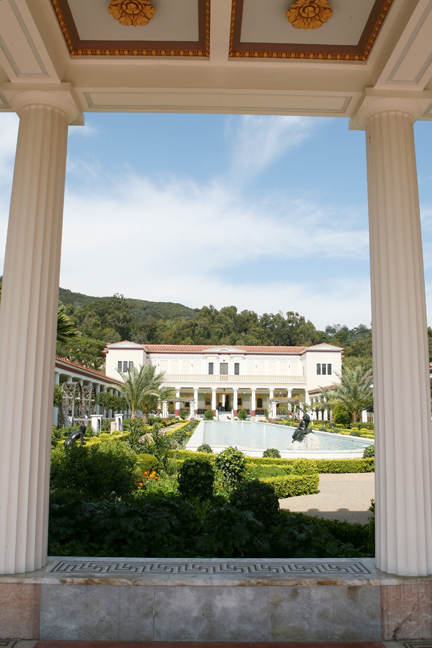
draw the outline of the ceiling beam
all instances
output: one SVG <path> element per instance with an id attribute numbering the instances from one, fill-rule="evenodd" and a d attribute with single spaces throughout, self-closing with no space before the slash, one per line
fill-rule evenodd
<path id="1" fill-rule="evenodd" d="M 229 56 L 229 48 L 231 24 L 231 18 L 232 4 L 231 0 L 218 0 L 211 2 L 210 31 L 210 63 L 216 64 L 227 63 Z"/>

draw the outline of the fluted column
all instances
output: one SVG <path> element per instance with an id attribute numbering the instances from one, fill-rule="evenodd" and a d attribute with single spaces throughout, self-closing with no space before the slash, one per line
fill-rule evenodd
<path id="1" fill-rule="evenodd" d="M 50 446 L 59 278 L 68 123 L 71 121 L 69 92 L 63 109 L 62 104 L 63 93 L 16 93 L 8 87 L 12 105 L 20 115 L 20 121 L 6 249 L 0 319 L 0 574 L 11 574 L 35 570 L 43 566 L 47 559 L 48 510 Z"/>
<path id="2" fill-rule="evenodd" d="M 251 416 L 255 416 L 256 414 L 256 388 L 252 388 L 251 393 Z"/>
<path id="3" fill-rule="evenodd" d="M 238 389 L 233 388 L 233 416 L 236 417 L 238 412 Z"/>
<path id="4" fill-rule="evenodd" d="M 398 102 L 392 105 L 377 102 L 364 110 L 363 116 L 366 132 L 368 179 L 373 339 L 373 358 L 376 461 L 376 563 L 385 572 L 414 576 L 432 574 L 432 445 L 430 415 L 430 393 L 424 275 L 413 126 L 417 106 Z"/>

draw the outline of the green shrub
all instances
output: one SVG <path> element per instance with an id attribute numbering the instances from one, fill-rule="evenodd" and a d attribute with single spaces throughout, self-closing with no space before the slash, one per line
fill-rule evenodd
<path id="1" fill-rule="evenodd" d="M 368 458 L 374 458 L 375 454 L 375 445 L 373 444 L 371 444 L 364 449 L 363 458 L 367 459 Z"/>
<path id="2" fill-rule="evenodd" d="M 89 446 L 82 446 L 75 444 L 72 448 L 68 449 L 61 445 L 54 449 L 51 456 L 51 489 L 67 489 L 75 492 L 88 501 L 100 500 L 114 495 L 120 497 L 128 496 L 137 489 L 136 473 L 137 469 L 137 458 L 134 452 L 130 450 L 126 444 L 113 442 Z"/>
<path id="3" fill-rule="evenodd" d="M 215 467 L 221 474 L 228 487 L 233 488 L 239 485 L 244 479 L 246 472 L 246 462 L 244 454 L 235 448 L 230 446 L 216 456 L 215 463 Z"/>
<path id="4" fill-rule="evenodd" d="M 209 409 L 205 411 L 204 418 L 207 420 L 213 420 L 213 410 Z"/>
<path id="5" fill-rule="evenodd" d="M 351 414 L 339 404 L 336 404 L 333 409 L 333 418 L 336 425 L 349 426 L 351 422 Z"/>
<path id="6" fill-rule="evenodd" d="M 268 448 L 270 449 L 266 449 L 263 453 L 263 457 L 277 458 L 281 458 L 281 455 L 279 450 L 274 448 Z"/>
<path id="7" fill-rule="evenodd" d="M 253 479 L 260 479 L 266 477 L 272 477 L 285 476 L 287 473 L 286 469 L 282 466 L 272 464 L 258 465 L 252 464 L 247 463 L 248 473 L 248 478 Z"/>
<path id="8" fill-rule="evenodd" d="M 303 495 L 313 494 L 318 492 L 319 482 L 319 477 L 318 473 L 317 473 L 299 475 L 293 474 L 282 477 L 276 477 L 264 478 L 261 480 L 263 483 L 271 485 L 274 489 L 276 494 L 279 499 Z"/>
<path id="9" fill-rule="evenodd" d="M 180 411 L 180 415 L 181 419 L 185 420 L 189 415 L 190 410 L 187 408 L 182 408 Z"/>
<path id="10" fill-rule="evenodd" d="M 181 466 L 178 475 L 178 488 L 181 495 L 186 499 L 195 497 L 201 500 L 208 499 L 212 497 L 215 476 L 213 466 L 208 462 L 196 457 L 192 459 L 187 459 Z"/>
<path id="11" fill-rule="evenodd" d="M 240 510 L 246 510 L 251 511 L 257 520 L 266 526 L 273 521 L 279 510 L 279 502 L 273 486 L 257 479 L 251 481 L 245 482 L 239 486 L 231 493 L 230 500 L 231 505 Z"/>
<path id="12" fill-rule="evenodd" d="M 202 444 L 197 448 L 197 452 L 209 453 L 213 453 L 213 451 L 211 447 L 207 444 Z"/>
<path id="13" fill-rule="evenodd" d="M 312 459 L 306 459 L 300 458 L 292 461 L 290 467 L 290 473 L 298 475 L 308 475 L 318 473 L 318 468 L 316 460 Z"/>
<path id="14" fill-rule="evenodd" d="M 351 430 L 350 432 L 350 436 L 360 437 L 360 433 L 359 430 Z"/>
<path id="15" fill-rule="evenodd" d="M 140 472 L 150 472 L 154 470 L 157 470 L 158 466 L 158 461 L 155 456 L 150 454 L 143 453 L 137 455 L 137 462 Z"/>
<path id="16" fill-rule="evenodd" d="M 246 420 L 247 418 L 247 414 L 246 410 L 242 409 L 240 409 L 237 414 L 237 418 L 240 420 Z"/>

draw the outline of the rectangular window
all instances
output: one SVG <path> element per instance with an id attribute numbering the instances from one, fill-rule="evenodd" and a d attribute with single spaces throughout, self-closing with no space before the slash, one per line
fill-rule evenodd
<path id="1" fill-rule="evenodd" d="M 122 360 L 118 361 L 118 366 L 117 368 L 120 373 L 122 370 L 122 361 L 120 361 Z"/>
<path id="2" fill-rule="evenodd" d="M 322 364 L 318 363 L 316 365 L 316 371 L 317 375 L 321 375 L 321 365 Z"/>
<path id="3" fill-rule="evenodd" d="M 213 374 L 214 372 L 214 363 L 212 362 L 211 361 L 208 365 L 208 372 L 209 374 Z"/>
<path id="4" fill-rule="evenodd" d="M 125 361 L 123 363 L 123 371 L 125 374 L 128 370 L 128 363 L 129 362 Z"/>
<path id="5" fill-rule="evenodd" d="M 241 407 L 242 405 L 242 397 L 238 397 L 238 407 Z"/>
<path id="6" fill-rule="evenodd" d="M 211 398 L 209 397 L 205 397 L 205 404 L 206 406 L 210 406 L 211 404 Z"/>
<path id="7" fill-rule="evenodd" d="M 327 375 L 332 375 L 332 364 L 328 364 L 327 367 Z"/>
<path id="8" fill-rule="evenodd" d="M 326 375 L 326 365 L 324 362 L 322 365 L 322 375 Z"/>
<path id="9" fill-rule="evenodd" d="M 220 375 L 228 375 L 228 363 L 220 363 Z"/>
<path id="10" fill-rule="evenodd" d="M 262 409 L 263 407 L 263 401 L 262 397 L 258 397 L 257 400 L 257 407 L 258 409 Z"/>
<path id="11" fill-rule="evenodd" d="M 234 375 L 240 375 L 240 363 L 234 363 Z"/>

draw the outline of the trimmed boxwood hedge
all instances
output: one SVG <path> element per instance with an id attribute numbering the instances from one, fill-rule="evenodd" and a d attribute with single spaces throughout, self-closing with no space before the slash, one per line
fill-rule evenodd
<path id="1" fill-rule="evenodd" d="M 304 461 L 316 462 L 318 473 L 363 473 L 374 472 L 374 467 L 375 463 L 374 458 L 366 459 L 358 458 L 352 459 L 305 459 Z M 246 463 L 250 465 L 274 465 L 279 467 L 288 468 L 297 460 L 283 458 L 279 459 L 273 458 L 251 457 L 246 457 Z M 176 459 L 178 464 L 182 463 L 185 459 L 199 456 L 213 463 L 217 455 L 214 455 L 186 450 L 180 450 L 176 452 Z M 172 453 L 171 457 L 174 457 L 174 453 Z"/>
<path id="2" fill-rule="evenodd" d="M 262 478 L 259 480 L 274 487 L 274 489 L 279 499 L 303 495 L 313 494 L 318 492 L 319 482 L 319 476 L 316 472 L 315 474 L 296 475 L 294 474 L 281 477 Z"/>

